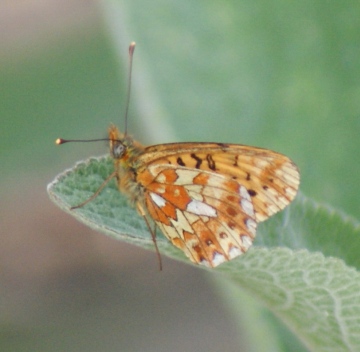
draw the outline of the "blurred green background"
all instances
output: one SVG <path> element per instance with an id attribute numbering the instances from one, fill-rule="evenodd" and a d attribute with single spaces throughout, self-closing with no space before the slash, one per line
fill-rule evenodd
<path id="1" fill-rule="evenodd" d="M 231 311 L 222 303 L 217 291 L 209 282 L 209 276 L 196 268 L 168 260 L 164 261 L 164 271 L 159 274 L 155 254 L 127 245 L 93 232 L 56 208 L 46 196 L 46 186 L 57 174 L 81 159 L 107 153 L 107 144 L 80 144 L 55 147 L 55 138 L 97 138 L 106 136 L 107 127 L 112 121 L 122 129 L 127 69 L 127 48 L 130 41 L 136 41 L 129 131 L 145 145 L 173 141 L 216 141 L 255 145 L 276 150 L 292 157 L 301 169 L 303 193 L 314 200 L 328 204 L 358 219 L 360 200 L 358 195 L 360 132 L 360 2 L 350 1 L 329 3 L 322 1 L 285 2 L 280 0 L 206 1 L 65 1 L 55 0 L 44 2 L 16 1 L 0 3 L 0 116 L 1 120 L 0 137 L 1 178 L 0 183 L 0 227 L 2 243 L 0 250 L 0 296 L 1 302 L 0 349 L 6 351 L 236 351 L 252 351 L 244 336 L 239 336 L 239 327 L 234 324 Z"/>

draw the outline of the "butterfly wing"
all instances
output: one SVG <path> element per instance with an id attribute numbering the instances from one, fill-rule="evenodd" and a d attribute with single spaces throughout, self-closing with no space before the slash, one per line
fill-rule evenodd
<path id="1" fill-rule="evenodd" d="M 295 198 L 300 182 L 300 175 L 297 167 L 288 157 L 270 150 L 242 145 L 209 143 L 172 143 L 148 147 L 139 159 L 143 165 L 168 164 L 200 170 L 204 170 L 222 175 L 232 179 L 245 187 L 251 196 L 254 207 L 257 222 L 263 221 L 284 208 Z"/>
<path id="2" fill-rule="evenodd" d="M 295 196 L 299 185 L 299 173 L 295 164 L 287 156 L 264 149 L 238 145 L 207 143 L 175 143 L 148 147 L 138 159 L 137 182 L 143 186 L 146 206 L 150 215 L 169 240 L 176 246 L 183 250 L 192 261 L 214 267 L 241 254 L 249 248 L 255 236 L 257 223 L 263 221 L 289 204 Z"/>
<path id="3" fill-rule="evenodd" d="M 150 215 L 167 238 L 177 247 L 181 249 L 193 262 L 214 267 L 243 253 L 250 247 L 255 236 L 257 224 L 284 208 L 295 198 L 300 180 L 299 173 L 295 164 L 286 156 L 266 149 L 230 144 L 202 143 L 176 143 L 147 147 L 137 160 L 137 181 L 144 188 L 145 204 Z"/>

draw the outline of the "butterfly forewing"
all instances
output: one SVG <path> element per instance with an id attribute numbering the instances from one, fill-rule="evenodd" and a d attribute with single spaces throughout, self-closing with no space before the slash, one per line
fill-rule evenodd
<path id="1" fill-rule="evenodd" d="M 149 147 L 138 157 L 137 164 L 138 168 L 137 181 L 144 187 L 145 203 L 150 215 L 165 235 L 176 246 L 183 250 L 192 261 L 214 267 L 241 254 L 249 248 L 255 236 L 257 224 L 287 206 L 295 196 L 299 185 L 299 174 L 296 166 L 285 156 L 268 150 L 238 145 L 207 143 L 177 143 Z"/>

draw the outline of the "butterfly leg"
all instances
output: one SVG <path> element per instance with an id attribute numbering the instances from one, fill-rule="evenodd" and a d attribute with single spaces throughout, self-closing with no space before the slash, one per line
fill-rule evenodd
<path id="1" fill-rule="evenodd" d="M 104 188 L 117 174 L 118 173 L 114 172 L 112 174 L 108 176 L 95 193 L 89 198 L 83 202 L 78 205 L 74 206 L 73 206 L 70 208 L 71 210 L 83 207 L 85 205 L 90 202 L 98 196 Z"/>
<path id="2" fill-rule="evenodd" d="M 152 240 L 154 244 L 156 253 L 158 258 L 159 265 L 159 269 L 161 272 L 162 268 L 162 261 L 159 249 L 158 248 L 156 238 L 156 224 L 154 225 L 154 229 L 151 228 L 149 220 L 145 211 L 142 205 L 138 202 L 136 205 L 138 211 L 141 216 L 143 217 L 146 224 L 148 228 L 152 238 Z"/>

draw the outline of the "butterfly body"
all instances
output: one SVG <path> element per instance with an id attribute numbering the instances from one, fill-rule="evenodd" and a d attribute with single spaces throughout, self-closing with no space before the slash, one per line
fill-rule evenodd
<path id="1" fill-rule="evenodd" d="M 115 126 L 111 126 L 109 131 L 110 153 L 114 159 L 115 173 L 120 191 L 127 195 L 130 201 L 149 224 L 149 219 L 153 220 L 156 225 L 171 242 L 180 249 L 195 263 L 213 267 L 232 259 L 247 251 L 256 235 L 257 224 L 287 206 L 295 197 L 299 184 L 299 173 L 295 164 L 284 155 L 264 149 L 234 144 L 212 143 L 173 143 L 144 147 L 129 137 L 121 135 Z"/>
<path id="2" fill-rule="evenodd" d="M 143 191 L 141 185 L 136 182 L 136 178 L 137 160 L 138 156 L 142 154 L 144 150 L 144 147 L 134 141 L 131 137 L 122 135 L 115 126 L 110 126 L 109 131 L 110 153 L 114 160 L 115 171 L 115 175 L 117 179 L 119 190 L 127 196 L 133 206 L 141 199 Z"/>

